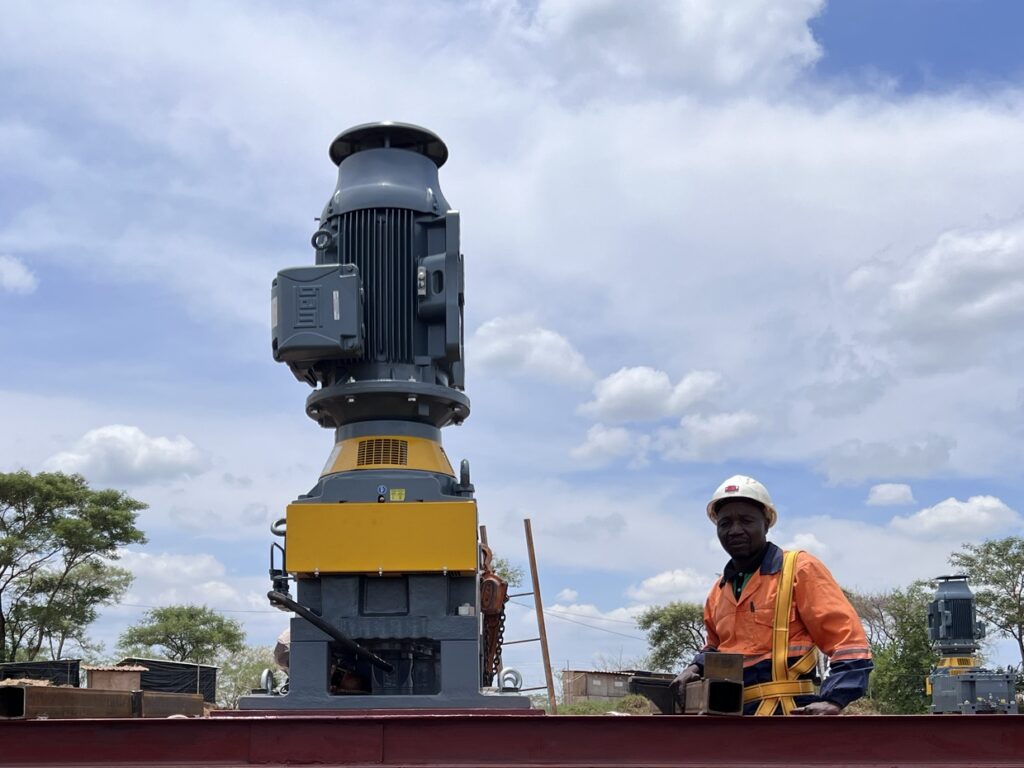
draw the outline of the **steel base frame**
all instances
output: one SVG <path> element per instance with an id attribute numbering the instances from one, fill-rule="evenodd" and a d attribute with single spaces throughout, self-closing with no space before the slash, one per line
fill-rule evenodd
<path id="1" fill-rule="evenodd" d="M 25 720 L 0 722 L 0 765 L 35 766 L 101 764 L 161 765 L 480 766 L 686 766 L 692 768 L 751 768 L 755 766 L 891 768 L 1005 768 L 1024 765 L 1024 718 L 1017 716 L 881 716 L 758 718 L 699 716 L 543 716 L 515 713 L 366 713 L 252 716 L 248 713 L 209 718 L 170 720 Z"/>

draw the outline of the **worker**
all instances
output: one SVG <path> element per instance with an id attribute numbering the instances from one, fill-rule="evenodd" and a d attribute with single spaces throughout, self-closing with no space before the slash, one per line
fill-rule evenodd
<path id="1" fill-rule="evenodd" d="M 720 579 L 711 588 L 704 607 L 706 646 L 670 684 L 681 701 L 687 684 L 702 677 L 704 657 L 709 652 L 744 654 L 744 714 L 835 715 L 866 692 L 869 674 L 873 666 L 866 636 L 857 614 L 822 561 L 804 551 L 785 551 L 767 540 L 767 532 L 777 521 L 777 512 L 766 488 L 753 478 L 737 474 L 720 485 L 706 507 L 707 515 L 716 526 L 718 539 L 730 558 Z M 830 659 L 830 671 L 816 694 L 814 686 L 818 650 Z"/>

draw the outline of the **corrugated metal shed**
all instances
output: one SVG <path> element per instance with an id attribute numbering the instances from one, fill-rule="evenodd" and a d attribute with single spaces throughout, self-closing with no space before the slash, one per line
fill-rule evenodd
<path id="1" fill-rule="evenodd" d="M 635 676 L 660 677 L 661 675 L 647 671 L 634 670 L 603 671 L 599 670 L 578 670 L 562 669 L 562 687 L 565 704 L 589 700 L 607 701 L 623 697 L 629 693 L 628 684 L 629 678 Z M 674 675 L 664 675 L 671 680 Z"/>

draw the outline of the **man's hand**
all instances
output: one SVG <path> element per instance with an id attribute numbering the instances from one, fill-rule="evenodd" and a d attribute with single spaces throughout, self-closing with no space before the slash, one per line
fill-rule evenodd
<path id="1" fill-rule="evenodd" d="M 701 679 L 701 670 L 699 666 L 695 664 L 691 664 L 682 671 L 671 683 L 669 687 L 677 699 L 682 705 L 685 701 L 685 688 L 688 683 Z"/>
<path id="2" fill-rule="evenodd" d="M 790 712 L 793 715 L 816 716 L 821 715 L 828 716 L 840 714 L 841 708 L 832 702 L 824 701 L 812 703 L 802 707 L 797 707 Z"/>

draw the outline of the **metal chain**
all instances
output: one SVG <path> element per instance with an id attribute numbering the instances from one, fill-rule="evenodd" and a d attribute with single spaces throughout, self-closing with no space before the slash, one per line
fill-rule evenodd
<path id="1" fill-rule="evenodd" d="M 484 663 L 482 671 L 482 686 L 490 686 L 493 682 L 494 671 L 490 668 L 493 666 L 490 662 L 490 637 L 491 631 L 487 616 L 484 620 L 482 641 L 483 647 Z"/>
<path id="2" fill-rule="evenodd" d="M 496 675 L 500 672 L 501 668 L 502 649 L 506 616 L 505 607 L 503 604 L 501 612 L 498 618 L 498 623 L 497 640 L 495 648 L 495 654 L 492 667 L 492 674 Z"/>

